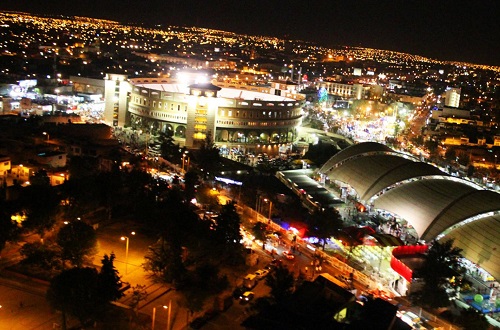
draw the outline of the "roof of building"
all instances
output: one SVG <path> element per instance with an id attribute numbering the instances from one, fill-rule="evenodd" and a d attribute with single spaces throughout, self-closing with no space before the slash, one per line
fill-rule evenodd
<path id="1" fill-rule="evenodd" d="M 222 88 L 214 86 L 221 89 L 217 92 L 218 97 L 223 98 L 247 100 L 251 101 L 290 102 L 297 102 L 296 100 L 287 97 L 266 93 L 247 90 L 242 89 L 228 88 Z M 136 83 L 135 86 L 142 87 L 164 92 L 180 93 L 189 94 L 188 88 L 190 88 L 184 84 L 168 83 L 148 83 L 143 82 L 139 83 Z M 198 84 L 197 86 L 203 86 Z M 208 85 L 202 85 L 206 87 Z"/>
<path id="2" fill-rule="evenodd" d="M 448 175 L 432 165 L 420 162 L 378 143 L 368 142 L 348 147 L 334 156 L 319 170 L 331 179 L 348 183 L 358 194 L 363 201 L 371 201 L 375 208 L 388 211 L 401 217 L 413 226 L 421 239 L 426 240 L 455 238 L 455 245 L 463 250 L 463 257 L 479 264 L 495 278 L 500 279 L 500 254 L 494 252 L 500 245 L 500 194 L 483 188 L 469 181 Z"/>

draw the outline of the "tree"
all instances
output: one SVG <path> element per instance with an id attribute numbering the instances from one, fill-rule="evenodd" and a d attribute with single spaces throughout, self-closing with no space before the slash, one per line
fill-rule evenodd
<path id="1" fill-rule="evenodd" d="M 17 227 L 14 221 L 13 222 L 7 213 L 1 212 L 0 215 L 0 252 L 2 251 L 5 246 L 7 242 L 14 238 L 15 236 L 16 229 Z"/>
<path id="2" fill-rule="evenodd" d="M 279 303 L 289 298 L 293 292 L 295 281 L 292 273 L 287 268 L 280 264 L 275 270 L 266 277 L 265 282 L 267 286 L 271 288 L 270 294 L 276 303 Z"/>
<path id="3" fill-rule="evenodd" d="M 162 283 L 173 283 L 181 286 L 184 283 L 186 272 L 182 259 L 182 247 L 174 240 L 168 241 L 162 237 L 156 244 L 150 247 L 145 259 L 146 260 L 143 267 L 155 281 Z"/>
<path id="4" fill-rule="evenodd" d="M 429 140 L 424 142 L 424 147 L 428 149 L 431 157 L 433 157 L 437 155 L 438 147 L 438 142 L 434 140 Z"/>
<path id="5" fill-rule="evenodd" d="M 57 234 L 56 242 L 61 248 L 61 257 L 63 261 L 68 261 L 73 265 L 79 267 L 84 263 L 85 259 L 94 255 L 97 242 L 97 236 L 95 230 L 89 225 L 82 221 L 73 221 L 62 227 Z"/>
<path id="6" fill-rule="evenodd" d="M 206 206 L 207 207 L 209 211 L 217 210 L 220 206 L 219 201 L 217 197 L 218 192 L 213 190 L 209 186 L 205 185 L 201 185 L 198 189 L 196 194 L 196 198 L 198 202 L 199 203 Z"/>
<path id="7" fill-rule="evenodd" d="M 182 292 L 184 299 L 180 302 L 193 313 L 202 309 L 206 300 L 210 297 L 219 293 L 227 288 L 229 284 L 227 276 L 220 276 L 218 268 L 214 265 L 210 263 L 202 263 L 193 270 L 188 275 L 187 285 L 183 288 Z"/>
<path id="8" fill-rule="evenodd" d="M 339 231 L 343 228 L 343 225 L 340 213 L 334 208 L 329 208 L 327 209 L 319 209 L 315 211 L 312 215 L 310 219 L 310 229 L 311 235 L 315 236 L 322 241 L 322 247 L 324 251 L 326 240 L 332 237 L 337 235 Z"/>
<path id="9" fill-rule="evenodd" d="M 179 145 L 174 143 L 173 134 L 172 130 L 169 130 L 165 132 L 161 132 L 158 139 L 160 143 L 161 147 L 161 154 L 163 158 L 172 162 L 177 162 L 180 160 L 180 156 L 183 150 L 179 148 Z"/>
<path id="10" fill-rule="evenodd" d="M 136 314 L 138 310 L 138 307 L 141 301 L 145 301 L 147 299 L 148 293 L 146 289 L 146 285 L 142 285 L 138 284 L 136 286 L 132 287 L 132 294 L 129 302 L 129 306 L 133 309 Z"/>
<path id="11" fill-rule="evenodd" d="M 459 270 L 459 260 L 461 257 L 461 249 L 453 246 L 454 241 L 453 239 L 442 242 L 434 241 L 426 254 L 424 258 L 424 263 L 420 273 L 424 283 L 422 290 L 415 293 L 414 298 L 419 304 L 435 308 L 449 305 L 449 301 L 445 286 L 448 282 L 448 279 L 454 275 L 454 270 Z"/>
<path id="12" fill-rule="evenodd" d="M 43 236 L 46 230 L 51 229 L 55 222 L 60 200 L 52 186 L 41 184 L 39 185 L 31 185 L 23 189 L 21 196 L 19 200 L 23 202 L 23 208 L 28 217 L 23 223 L 23 228 L 30 230 L 34 230 L 38 233 Z"/>
<path id="13" fill-rule="evenodd" d="M 242 261 L 243 251 L 243 247 L 241 243 L 242 237 L 240 230 L 241 221 L 240 217 L 236 211 L 235 203 L 232 201 L 222 206 L 220 214 L 217 221 L 217 225 L 215 234 L 220 245 L 223 249 L 223 253 L 231 259 L 235 263 Z"/>
<path id="14" fill-rule="evenodd" d="M 47 243 L 43 244 L 40 242 L 34 242 L 32 243 L 25 243 L 20 250 L 20 254 L 24 259 L 20 262 L 23 264 L 37 266 L 45 270 L 62 269 L 62 264 L 60 260 L 60 252 L 56 245 Z"/>
<path id="15" fill-rule="evenodd" d="M 472 178 L 475 172 L 475 167 L 471 164 L 470 164 L 467 169 L 467 176 L 470 178 Z"/>
<path id="16" fill-rule="evenodd" d="M 265 244 L 267 231 L 267 227 L 264 223 L 260 222 L 259 222 L 253 226 L 252 229 L 252 233 L 257 241 L 258 240 L 259 240 L 263 242 L 263 246 Z"/>
<path id="17" fill-rule="evenodd" d="M 212 140 L 212 135 L 210 131 L 206 135 L 205 139 L 204 139 L 200 148 L 195 155 L 199 166 L 203 169 L 206 174 L 211 173 L 218 167 L 221 162 L 221 158 L 219 150 Z"/>
<path id="18" fill-rule="evenodd" d="M 195 187 L 198 182 L 198 177 L 196 173 L 192 171 L 188 171 L 184 176 L 184 180 L 185 184 L 184 193 L 186 201 L 190 201 L 194 198 L 196 189 L 195 188 Z"/>
<path id="19" fill-rule="evenodd" d="M 450 162 L 455 161 L 457 157 L 457 153 L 455 148 L 451 147 L 448 147 L 445 153 L 445 159 Z"/>
<path id="20" fill-rule="evenodd" d="M 458 163 L 461 165 L 465 166 L 469 165 L 470 161 L 470 157 L 469 153 L 463 152 L 458 155 Z"/>
<path id="21" fill-rule="evenodd" d="M 99 273 L 99 279 L 100 287 L 101 294 L 106 301 L 116 301 L 124 295 L 120 290 L 122 285 L 118 272 L 114 266 L 115 254 L 111 253 L 109 257 L 107 254 L 104 255 L 102 261 L 101 259 L 102 266 Z"/>
<path id="22" fill-rule="evenodd" d="M 51 280 L 49 288 L 47 292 L 46 297 L 52 308 L 62 312 L 62 323 L 63 329 L 66 329 L 66 314 L 74 315 L 80 322 L 83 325 L 92 320 L 97 318 L 103 307 L 105 302 L 100 294 L 100 288 L 98 278 L 98 274 L 95 268 L 87 268 L 73 268 L 62 272 Z"/>

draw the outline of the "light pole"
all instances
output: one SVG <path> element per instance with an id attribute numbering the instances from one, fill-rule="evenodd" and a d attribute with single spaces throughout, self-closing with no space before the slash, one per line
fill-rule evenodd
<path id="1" fill-rule="evenodd" d="M 271 200 L 266 198 L 264 200 L 265 202 L 269 202 L 269 206 L 268 219 L 268 223 L 269 225 L 271 221 L 272 211 L 272 205 L 273 205 Z"/>
<path id="2" fill-rule="evenodd" d="M 50 139 L 50 137 L 49 133 L 45 132 L 42 133 L 42 134 L 47 136 L 47 141 L 51 140 Z"/>
<path id="3" fill-rule="evenodd" d="M 182 156 L 182 171 L 184 175 L 189 169 L 189 167 L 190 157 L 188 156 L 187 155 L 189 151 L 185 151 Z M 187 158 L 187 163 L 185 159 L 185 158 Z M 186 162 L 186 166 L 185 164 Z"/>
<path id="4" fill-rule="evenodd" d="M 129 273 L 128 272 L 128 259 L 129 241 L 129 237 L 125 236 L 122 236 L 121 239 L 122 241 L 126 241 L 126 254 L 125 259 L 126 257 L 125 264 L 125 274 Z M 131 235 L 135 235 L 135 232 L 131 232 Z"/>
<path id="5" fill-rule="evenodd" d="M 152 320 L 152 324 L 151 329 L 154 330 L 155 328 L 156 309 L 157 307 L 161 307 L 168 310 L 168 311 L 167 330 L 170 329 L 170 325 L 171 305 L 171 299 L 168 306 L 164 305 L 160 305 L 155 307 L 153 307 Z"/>
<path id="6" fill-rule="evenodd" d="M 172 311 L 171 305 L 172 307 L 171 302 L 172 302 L 170 298 L 168 306 L 168 311 L 167 326 L 167 330 L 170 330 L 170 326 L 171 314 L 171 309 Z"/>

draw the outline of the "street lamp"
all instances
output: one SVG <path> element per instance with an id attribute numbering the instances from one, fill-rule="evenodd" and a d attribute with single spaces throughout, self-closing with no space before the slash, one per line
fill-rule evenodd
<path id="1" fill-rule="evenodd" d="M 50 138 L 49 133 L 45 132 L 42 133 L 42 134 L 47 136 L 47 140 L 48 142 Z"/>
<path id="2" fill-rule="evenodd" d="M 153 307 L 152 320 L 152 324 L 151 329 L 154 330 L 155 328 L 156 309 L 157 307 L 161 307 L 164 309 L 168 310 L 167 329 L 168 330 L 170 329 L 170 325 L 171 307 L 171 299 L 168 306 L 164 305 L 160 305 L 155 307 Z"/>
<path id="3" fill-rule="evenodd" d="M 125 264 L 125 274 L 127 274 L 128 270 L 128 259 L 129 241 L 129 237 L 125 236 L 122 236 L 121 239 L 122 241 L 126 241 L 126 254 L 125 259 L 126 257 Z M 135 232 L 131 232 L 131 235 L 135 235 Z"/>
<path id="4" fill-rule="evenodd" d="M 268 223 L 269 225 L 271 221 L 272 209 L 273 204 L 271 200 L 266 198 L 264 200 L 265 202 L 269 202 L 269 208 L 268 219 Z"/>
<path id="5" fill-rule="evenodd" d="M 190 157 L 188 156 L 187 155 L 189 151 L 185 151 L 182 156 L 182 170 L 183 174 L 189 170 Z M 187 157 L 187 163 L 185 159 L 185 158 Z M 186 166 L 185 168 L 185 164 L 186 162 Z"/>

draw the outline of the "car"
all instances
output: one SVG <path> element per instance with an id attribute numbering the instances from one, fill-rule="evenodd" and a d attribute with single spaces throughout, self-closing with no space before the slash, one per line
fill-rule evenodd
<path id="1" fill-rule="evenodd" d="M 262 279 L 263 278 L 269 274 L 269 270 L 265 269 L 260 269 L 262 270 L 258 270 L 255 272 L 255 276 L 256 275 L 258 279 Z"/>
<path id="2" fill-rule="evenodd" d="M 293 260 L 295 257 L 292 253 L 291 251 L 284 251 L 283 254 L 284 255 L 286 259 L 291 260 Z"/>
<path id="3" fill-rule="evenodd" d="M 240 300 L 243 302 L 247 302 L 253 299 L 255 294 L 251 291 L 246 291 L 240 296 Z"/>
<path id="4" fill-rule="evenodd" d="M 269 271 L 269 272 L 273 271 L 276 267 L 276 266 L 272 264 L 270 264 L 266 265 L 263 269 Z"/>
<path id="5" fill-rule="evenodd" d="M 246 291 L 246 288 L 243 286 L 238 286 L 240 287 L 236 287 L 233 292 L 233 296 L 236 300 L 237 299 Z"/>
<path id="6" fill-rule="evenodd" d="M 273 267 L 276 267 L 282 264 L 282 260 L 276 259 L 272 259 L 272 260 L 269 265 L 269 266 Z"/>

